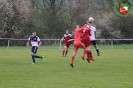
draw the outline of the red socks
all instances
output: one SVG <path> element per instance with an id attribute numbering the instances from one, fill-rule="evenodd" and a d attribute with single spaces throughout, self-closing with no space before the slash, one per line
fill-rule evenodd
<path id="1" fill-rule="evenodd" d="M 71 58 L 70 64 L 73 64 L 75 57 L 73 54 Z"/>
<path id="2" fill-rule="evenodd" d="M 63 57 L 65 53 L 65 57 L 67 55 L 68 51 L 67 49 L 66 51 L 64 50 L 62 51 L 62 55 Z"/>
<path id="3" fill-rule="evenodd" d="M 65 50 L 62 51 L 62 56 L 64 56 Z"/>
<path id="4" fill-rule="evenodd" d="M 68 50 L 66 50 L 65 55 L 66 56 L 68 52 Z"/>
<path id="5" fill-rule="evenodd" d="M 95 61 L 92 55 L 92 54 L 91 50 L 87 50 L 87 58 L 91 60 Z"/>
<path id="6" fill-rule="evenodd" d="M 84 51 L 82 57 L 84 57 L 87 52 L 84 48 Z"/>

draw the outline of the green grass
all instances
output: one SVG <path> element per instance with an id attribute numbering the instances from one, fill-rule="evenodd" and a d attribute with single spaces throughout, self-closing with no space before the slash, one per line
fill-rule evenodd
<path id="1" fill-rule="evenodd" d="M 106 45 L 102 46 L 103 45 L 99 45 L 101 56 L 97 56 L 97 55 L 93 47 L 92 48 L 93 55 L 96 61 L 91 61 L 91 63 L 89 63 L 85 60 L 83 60 L 80 58 L 82 54 L 82 49 L 79 50 L 74 62 L 74 68 L 69 67 L 69 62 L 73 51 L 72 46 L 70 47 L 69 52 L 67 57 L 61 57 L 61 50 L 58 49 L 60 48 L 55 46 L 55 48 L 47 46 L 42 46 L 38 49 L 38 53 L 36 54 L 44 56 L 44 62 L 38 59 L 36 59 L 37 64 L 33 65 L 32 66 L 32 61 L 30 55 L 30 47 L 11 47 L 7 50 L 6 47 L 0 47 L 0 88 L 132 88 L 133 86 L 133 49 L 131 45 L 120 45 L 114 46 L 114 49 L 110 49 L 111 47 Z"/>

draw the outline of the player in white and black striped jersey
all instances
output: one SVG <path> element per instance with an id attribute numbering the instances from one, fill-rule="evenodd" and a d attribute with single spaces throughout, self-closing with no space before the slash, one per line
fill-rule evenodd
<path id="1" fill-rule="evenodd" d="M 28 47 L 30 42 L 32 46 L 31 53 L 31 55 L 33 62 L 34 65 L 36 63 L 35 58 L 41 58 L 39 59 L 43 60 L 43 57 L 41 56 L 37 56 L 36 54 L 39 47 L 42 43 L 41 42 L 39 37 L 35 35 L 37 34 L 36 33 L 37 32 L 33 31 L 31 36 L 29 38 L 27 44 Z"/>
<path id="2" fill-rule="evenodd" d="M 90 34 L 90 38 L 91 42 L 95 48 L 98 56 L 100 56 L 100 52 L 98 46 L 96 42 L 96 37 L 95 39 L 96 35 L 96 29 L 93 25 L 92 27 L 92 22 L 88 22 L 90 23 L 90 31 L 91 29 Z"/>

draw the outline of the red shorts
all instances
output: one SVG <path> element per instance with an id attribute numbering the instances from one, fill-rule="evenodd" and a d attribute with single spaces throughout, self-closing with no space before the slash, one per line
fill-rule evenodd
<path id="1" fill-rule="evenodd" d="M 84 50 L 85 46 L 82 42 L 74 42 L 74 51 L 76 51 L 80 48 L 83 48 Z"/>
<path id="2" fill-rule="evenodd" d="M 90 46 L 92 44 L 89 37 L 84 39 L 83 38 L 83 42 L 85 46 L 86 47 Z"/>
<path id="3" fill-rule="evenodd" d="M 65 46 L 69 48 L 70 44 L 71 43 L 64 43 L 64 47 Z"/>

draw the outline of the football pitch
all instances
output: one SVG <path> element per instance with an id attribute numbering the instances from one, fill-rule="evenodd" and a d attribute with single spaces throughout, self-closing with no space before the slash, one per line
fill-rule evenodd
<path id="1" fill-rule="evenodd" d="M 114 46 L 114 49 L 110 49 L 110 46 L 106 45 L 99 45 L 101 55 L 97 56 L 96 52 L 92 46 L 92 52 L 95 59 L 95 61 L 91 61 L 89 64 L 86 60 L 82 60 L 81 57 L 83 50 L 81 49 L 80 48 L 78 52 L 74 62 L 74 68 L 71 68 L 69 64 L 73 49 L 71 44 L 67 57 L 61 57 L 61 54 L 62 50 L 60 50 L 58 46 L 41 46 L 38 50 L 37 55 L 41 55 L 45 57 L 43 63 L 40 59 L 36 59 L 36 64 L 34 65 L 33 66 L 30 54 L 30 48 L 32 47 L 9 47 L 9 49 L 6 49 L 6 47 L 0 47 L 0 88 L 133 88 L 133 45 L 120 45 Z"/>

